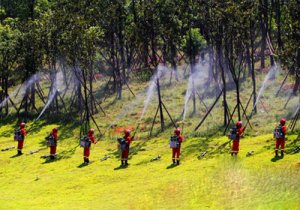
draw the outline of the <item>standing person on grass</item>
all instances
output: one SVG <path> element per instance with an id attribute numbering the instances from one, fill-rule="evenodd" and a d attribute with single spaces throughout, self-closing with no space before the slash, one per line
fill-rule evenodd
<path id="1" fill-rule="evenodd" d="M 231 129 L 230 133 L 230 137 L 233 141 L 232 149 L 231 154 L 232 155 L 237 155 L 239 151 L 239 145 L 241 137 L 244 131 L 244 128 L 242 128 L 242 121 L 238 121 L 235 128 Z"/>
<path id="2" fill-rule="evenodd" d="M 286 121 L 283 117 L 280 121 L 280 122 L 279 126 L 276 127 L 274 131 L 274 138 L 276 139 L 275 152 L 275 157 L 278 157 L 278 152 L 280 146 L 281 156 L 282 157 L 284 157 L 285 147 L 285 142 L 286 138 L 285 137 L 287 132 Z"/>
<path id="3" fill-rule="evenodd" d="M 184 138 L 181 134 L 181 130 L 178 128 L 177 127 L 174 131 L 174 133 L 175 135 L 171 137 L 170 146 L 172 149 L 172 158 L 173 164 L 175 164 L 179 165 L 180 163 L 180 152 L 181 144 L 184 140 Z"/>
<path id="4" fill-rule="evenodd" d="M 80 142 L 81 147 L 85 148 L 84 149 L 83 154 L 84 158 L 84 162 L 85 164 L 89 164 L 90 161 L 89 160 L 90 153 L 91 143 L 96 144 L 97 142 L 94 138 L 94 130 L 92 127 L 88 132 L 88 134 L 81 139 Z"/>
<path id="5" fill-rule="evenodd" d="M 119 144 L 121 151 L 121 165 L 123 166 L 127 166 L 128 164 L 128 160 L 130 145 L 133 139 L 130 134 L 132 130 L 126 129 L 124 131 L 124 138 L 123 136 L 122 141 L 119 142 Z"/>
<path id="6" fill-rule="evenodd" d="M 56 155 L 57 146 L 58 136 L 58 128 L 53 128 L 53 129 L 49 136 L 47 137 L 49 145 L 50 145 L 50 159 L 53 159 L 51 160 L 55 159 Z"/>
<path id="7" fill-rule="evenodd" d="M 16 132 L 15 130 L 14 138 L 17 142 L 18 140 L 17 152 L 18 150 L 17 155 L 21 155 L 23 154 L 22 151 L 24 144 L 25 136 L 27 135 L 27 131 L 25 129 L 25 124 L 26 123 L 22 122 L 20 124 L 20 130 L 19 128 Z"/>

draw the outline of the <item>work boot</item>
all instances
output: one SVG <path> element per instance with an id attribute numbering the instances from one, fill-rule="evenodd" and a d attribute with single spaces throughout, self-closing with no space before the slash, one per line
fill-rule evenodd
<path id="1" fill-rule="evenodd" d="M 275 157 L 278 157 L 278 150 L 276 150 L 275 153 Z"/>
<path id="2" fill-rule="evenodd" d="M 89 158 L 86 158 L 86 163 L 89 164 L 90 160 L 89 162 Z"/>
<path id="3" fill-rule="evenodd" d="M 283 159 L 284 155 L 284 151 L 281 151 L 281 156 Z"/>
<path id="4" fill-rule="evenodd" d="M 128 165 L 128 161 L 126 159 L 125 161 L 125 165 L 127 166 Z"/>
<path id="5" fill-rule="evenodd" d="M 23 154 L 21 150 L 18 150 L 18 155 L 22 155 Z"/>
<path id="6" fill-rule="evenodd" d="M 124 161 L 122 159 L 121 161 L 121 165 L 124 165 Z"/>
<path id="7" fill-rule="evenodd" d="M 55 156 L 51 155 L 50 154 L 50 159 L 53 160 L 55 159 Z"/>
<path id="8" fill-rule="evenodd" d="M 177 160 L 177 165 L 180 165 L 180 160 Z"/>
<path id="9" fill-rule="evenodd" d="M 88 158 L 84 157 L 84 163 L 87 163 L 87 159 Z"/>
<path id="10" fill-rule="evenodd" d="M 175 159 L 173 159 L 173 164 L 175 164 Z"/>

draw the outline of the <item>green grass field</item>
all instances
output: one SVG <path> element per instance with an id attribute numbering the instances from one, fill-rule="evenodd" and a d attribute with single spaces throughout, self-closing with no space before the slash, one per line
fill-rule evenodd
<path id="1" fill-rule="evenodd" d="M 82 150 L 72 138 L 61 141 L 58 147 L 58 159 L 52 162 L 39 157 L 49 153 L 48 149 L 43 150 L 38 153 L 14 157 L 16 150 L 1 152 L 1 165 L 0 174 L 1 188 L 0 209 L 299 209 L 300 195 L 299 185 L 300 181 L 300 154 L 288 154 L 282 159 L 274 160 L 273 148 L 274 142 L 271 135 L 264 135 L 253 138 L 244 138 L 241 142 L 241 150 L 238 157 L 231 157 L 228 153 L 230 145 L 218 150 L 218 146 L 228 140 L 224 137 L 209 140 L 202 138 L 190 138 L 185 141 L 182 148 L 182 162 L 180 166 L 171 167 L 171 151 L 168 147 L 168 140 L 159 138 L 146 141 L 136 141 L 132 145 L 130 164 L 128 168 L 120 168 L 116 143 L 109 141 L 101 141 L 92 148 L 91 155 L 92 164 L 86 166 L 82 166 Z M 38 146 L 46 133 L 40 132 L 28 136 L 24 150 L 25 153 L 45 146 Z M 8 137 L 1 141 L 1 148 L 14 144 Z M 295 135 L 290 135 L 287 144 L 289 145 L 298 141 Z M 208 154 L 198 161 L 197 156 L 207 150 Z M 254 156 L 246 157 L 246 153 L 254 149 Z M 162 159 L 151 162 L 150 160 L 160 154 Z M 103 161 L 99 160 L 107 154 L 112 158 Z M 47 130 L 50 126 L 43 129 Z"/>
<path id="2" fill-rule="evenodd" d="M 92 164 L 83 167 L 83 149 L 78 146 L 79 125 L 69 120 L 52 119 L 51 123 L 44 120 L 38 121 L 26 138 L 23 156 L 15 156 L 17 149 L 0 152 L 0 180 L 1 186 L 0 209 L 110 209 L 213 209 L 300 209 L 300 153 L 292 154 L 293 150 L 300 145 L 299 122 L 294 133 L 288 133 L 287 154 L 283 159 L 274 159 L 274 150 L 275 142 L 272 136 L 273 129 L 281 117 L 287 117 L 289 123 L 298 99 L 293 97 L 286 109 L 282 109 L 287 97 L 287 92 L 282 92 L 278 98 L 273 97 L 283 75 L 280 75 L 278 79 L 271 82 L 262 98 L 263 108 L 261 103 L 258 104 L 258 113 L 251 118 L 252 129 L 248 127 L 240 144 L 241 151 L 236 158 L 229 155 L 230 145 L 219 147 L 229 139 L 223 135 L 222 118 L 222 105 L 220 101 L 198 132 L 193 131 L 205 113 L 204 107 L 197 101 L 197 114 L 189 118 L 192 102 L 189 102 L 188 118 L 183 123 L 181 114 L 183 110 L 186 80 L 175 82 L 170 86 L 162 81 L 162 98 L 175 121 L 179 123 L 186 139 L 182 146 L 181 166 L 172 167 L 171 162 L 171 150 L 168 144 L 168 138 L 174 132 L 166 113 L 167 130 L 159 134 L 159 118 L 154 125 L 153 137 L 149 138 L 149 132 L 157 105 L 156 94 L 151 102 L 144 118 L 140 119 L 143 107 L 144 93 L 147 83 L 132 81 L 131 86 L 137 97 L 131 96 L 129 91 L 124 87 L 124 97 L 122 101 L 116 100 L 114 94 L 101 104 L 108 115 L 104 118 L 99 112 L 95 117 L 105 135 L 97 144 L 92 146 L 91 155 Z M 108 128 L 115 123 L 119 128 L 126 127 L 135 127 L 138 122 L 142 123 L 136 139 L 132 144 L 129 168 L 120 168 L 119 153 L 117 149 L 116 137 L 121 135 Z M 19 125 L 13 116 L 0 122 L 0 149 L 18 145 L 13 140 L 13 132 Z M 51 161 L 39 157 L 50 153 L 43 140 L 55 125 L 59 127 L 58 157 L 56 161 Z M 245 105 L 250 96 L 251 82 L 247 81 L 242 84 L 242 101 Z M 205 97 L 205 102 L 209 107 L 215 99 L 214 88 L 210 86 L 211 96 Z M 234 92 L 229 92 L 228 97 L 231 111 L 234 106 L 235 96 Z M 101 99 L 101 88 L 104 83 L 95 84 L 99 90 L 94 94 Z M 196 159 L 204 151 L 209 153 L 202 159 Z M 246 157 L 247 151 L 254 150 L 254 156 Z M 162 159 L 151 162 L 150 160 L 159 155 Z M 41 151 L 30 155 L 25 154 L 37 149 Z M 100 161 L 106 155 L 111 155 L 109 159 Z M 259 81 L 263 80 L 264 75 L 258 75 Z M 32 121 L 26 126 L 30 128 Z M 252 109 L 247 110 L 248 115 Z"/>

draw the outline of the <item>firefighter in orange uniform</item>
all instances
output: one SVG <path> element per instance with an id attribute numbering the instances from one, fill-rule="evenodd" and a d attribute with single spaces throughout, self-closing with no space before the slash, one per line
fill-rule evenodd
<path id="1" fill-rule="evenodd" d="M 242 121 L 238 121 L 236 124 L 236 136 L 234 140 L 233 138 L 233 142 L 231 154 L 232 155 L 234 154 L 237 155 L 239 151 L 239 145 L 240 139 L 244 131 L 244 128 L 242 128 Z"/>
<path id="2" fill-rule="evenodd" d="M 90 151 L 91 143 L 92 143 L 96 144 L 97 142 L 94 138 L 94 130 L 92 127 L 88 132 L 87 137 L 88 135 L 89 141 L 89 143 L 87 147 L 84 147 L 84 163 L 88 164 L 89 162 Z"/>
<path id="3" fill-rule="evenodd" d="M 278 152 L 280 146 L 281 155 L 283 158 L 284 154 L 285 150 L 284 151 L 285 147 L 285 136 L 287 132 L 287 128 L 285 124 L 286 122 L 286 121 L 283 117 L 280 121 L 280 125 L 276 128 L 278 128 L 277 134 L 276 136 L 274 132 L 274 136 L 276 139 L 276 145 L 275 152 L 275 156 L 278 157 Z"/>
<path id="4" fill-rule="evenodd" d="M 128 164 L 128 160 L 130 145 L 133 139 L 132 138 L 130 135 L 131 130 L 127 129 L 125 130 L 124 131 L 124 137 L 123 137 L 125 142 L 124 143 L 124 144 L 119 146 L 121 146 L 121 165 L 123 165 L 127 166 Z"/>
<path id="5" fill-rule="evenodd" d="M 57 144 L 58 138 L 58 128 L 53 128 L 53 129 L 49 137 L 50 138 L 52 139 L 50 141 L 49 139 L 50 149 L 50 159 L 55 159 L 56 155 Z"/>
<path id="6" fill-rule="evenodd" d="M 180 152 L 181 144 L 184 140 L 184 138 L 181 134 L 181 130 L 178 128 L 177 127 L 174 131 L 175 134 L 178 138 L 178 146 L 176 148 L 172 148 L 172 160 L 174 165 L 176 163 L 178 166 L 180 163 Z"/>
<path id="7" fill-rule="evenodd" d="M 20 129 L 18 131 L 17 138 L 15 135 L 15 139 L 18 140 L 18 145 L 17 149 L 18 151 L 17 155 L 21 155 L 23 154 L 22 151 L 24 143 L 25 137 L 27 134 L 26 130 L 25 129 L 25 124 L 26 123 L 22 122 L 20 124 Z"/>

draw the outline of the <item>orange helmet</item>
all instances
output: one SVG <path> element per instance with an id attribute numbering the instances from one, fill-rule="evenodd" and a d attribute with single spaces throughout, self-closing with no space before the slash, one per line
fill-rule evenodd
<path id="1" fill-rule="evenodd" d="M 282 125 L 285 125 L 286 121 L 286 119 L 282 118 L 280 121 L 281 126 Z"/>
<path id="2" fill-rule="evenodd" d="M 25 123 L 23 122 L 21 122 L 20 125 L 21 128 L 24 128 L 25 127 Z"/>
<path id="3" fill-rule="evenodd" d="M 91 134 L 95 133 L 94 132 L 94 129 L 92 128 L 90 129 L 89 129 L 88 133 Z"/>
<path id="4" fill-rule="evenodd" d="M 53 128 L 52 132 L 53 130 L 53 133 L 57 133 L 58 132 L 58 128 Z"/>
<path id="5" fill-rule="evenodd" d="M 181 132 L 179 128 L 176 128 L 174 131 L 174 132 L 176 135 L 180 135 Z"/>
<path id="6" fill-rule="evenodd" d="M 242 127 L 242 121 L 238 121 L 236 124 L 236 125 L 238 128 Z"/>

